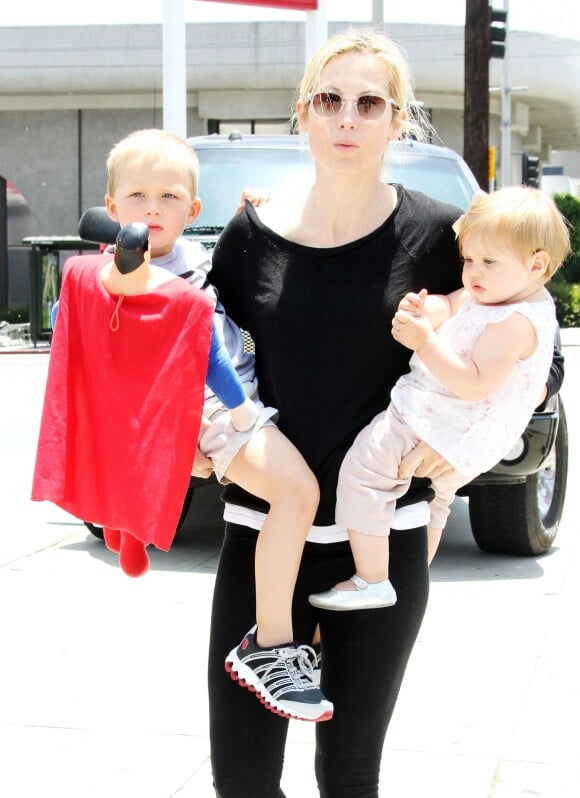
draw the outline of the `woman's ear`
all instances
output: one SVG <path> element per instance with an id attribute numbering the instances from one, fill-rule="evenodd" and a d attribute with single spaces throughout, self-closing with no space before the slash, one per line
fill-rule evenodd
<path id="1" fill-rule="evenodd" d="M 391 127 L 389 132 L 388 141 L 395 141 L 400 138 L 402 131 L 403 124 L 408 118 L 407 112 L 404 108 L 398 111 L 393 111 Z"/>
<path id="2" fill-rule="evenodd" d="M 296 104 L 296 111 L 295 116 L 298 128 L 299 134 L 306 134 L 308 131 L 308 113 L 306 105 L 304 104 L 302 100 L 298 100 Z"/>

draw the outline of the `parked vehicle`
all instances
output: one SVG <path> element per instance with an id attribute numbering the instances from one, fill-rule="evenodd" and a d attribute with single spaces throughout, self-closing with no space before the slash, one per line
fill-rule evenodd
<path id="1" fill-rule="evenodd" d="M 535 413 L 520 441 L 498 465 L 463 488 L 459 494 L 469 497 L 469 511 L 472 533 L 477 544 L 483 551 L 515 555 L 537 555 L 547 552 L 556 537 L 565 499 L 568 461 L 568 438 L 565 412 L 561 400 L 556 396 L 548 401 L 545 408 Z M 314 177 L 312 161 L 305 139 L 300 136 L 256 136 L 233 132 L 227 136 L 202 136 L 189 139 L 200 160 L 200 192 L 203 208 L 195 223 L 185 230 L 185 235 L 198 239 L 211 249 L 236 206 L 243 189 L 251 187 L 268 190 L 273 196 L 292 193 Z M 385 162 L 385 179 L 415 189 L 465 210 L 478 186 L 471 172 L 461 157 L 449 149 L 409 140 L 390 144 Z M 187 526 L 195 509 L 195 492 L 204 481 L 193 480 L 180 525 Z M 114 240 L 118 226 L 105 237 L 102 231 L 100 240 Z M 253 345 L 248 335 L 247 346 Z"/>

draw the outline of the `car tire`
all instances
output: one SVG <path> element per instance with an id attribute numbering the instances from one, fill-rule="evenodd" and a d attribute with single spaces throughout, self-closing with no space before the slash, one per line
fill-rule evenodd
<path id="1" fill-rule="evenodd" d="M 547 552 L 556 538 L 565 500 L 568 466 L 568 432 L 564 406 L 560 400 L 558 428 L 553 450 L 540 471 L 527 477 L 525 482 L 512 485 L 485 485 L 473 487 L 469 494 L 469 512 L 473 536 L 478 546 L 485 552 L 521 556 L 537 556 Z"/>
<path id="2" fill-rule="evenodd" d="M 85 521 L 83 522 L 89 531 L 97 538 L 101 540 L 104 540 L 103 527 Z"/>

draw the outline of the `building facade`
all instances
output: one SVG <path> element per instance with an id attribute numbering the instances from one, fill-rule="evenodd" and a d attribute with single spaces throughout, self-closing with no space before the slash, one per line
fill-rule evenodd
<path id="1" fill-rule="evenodd" d="M 128 25 L 118 26 L 0 28 L 0 174 L 18 186 L 30 209 L 30 234 L 74 235 L 83 209 L 104 202 L 106 157 L 112 145 L 135 128 L 163 127 L 162 68 L 162 30 L 160 25 Z M 225 23 L 187 24 L 187 135 L 231 131 L 288 132 L 294 94 L 304 66 L 304 23 L 285 22 Z M 549 160 L 551 150 L 577 151 L 580 140 L 580 99 L 576 88 L 580 74 L 580 42 L 527 33 L 511 32 L 509 49 L 512 92 L 512 183 L 521 179 L 521 153 L 524 148 Z M 463 86 L 464 28 L 459 26 L 392 24 L 384 30 L 405 49 L 413 68 L 416 98 L 428 112 L 440 142 L 462 153 L 463 144 Z M 501 138 L 501 95 L 502 61 L 490 62 L 490 143 L 498 151 Z M 331 22 L 329 34 L 348 25 Z"/>

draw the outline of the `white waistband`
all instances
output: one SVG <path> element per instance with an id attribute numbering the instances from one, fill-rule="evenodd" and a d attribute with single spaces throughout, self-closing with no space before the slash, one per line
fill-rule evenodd
<path id="1" fill-rule="evenodd" d="M 426 500 L 399 508 L 395 512 L 391 528 L 398 530 L 413 529 L 429 524 L 429 508 Z M 267 515 L 261 512 L 237 505 L 226 503 L 224 513 L 224 518 L 227 522 L 241 525 L 259 531 Z M 348 537 L 346 529 L 339 524 L 324 526 L 312 526 L 307 537 L 307 542 L 322 543 L 331 543 L 347 541 Z"/>

